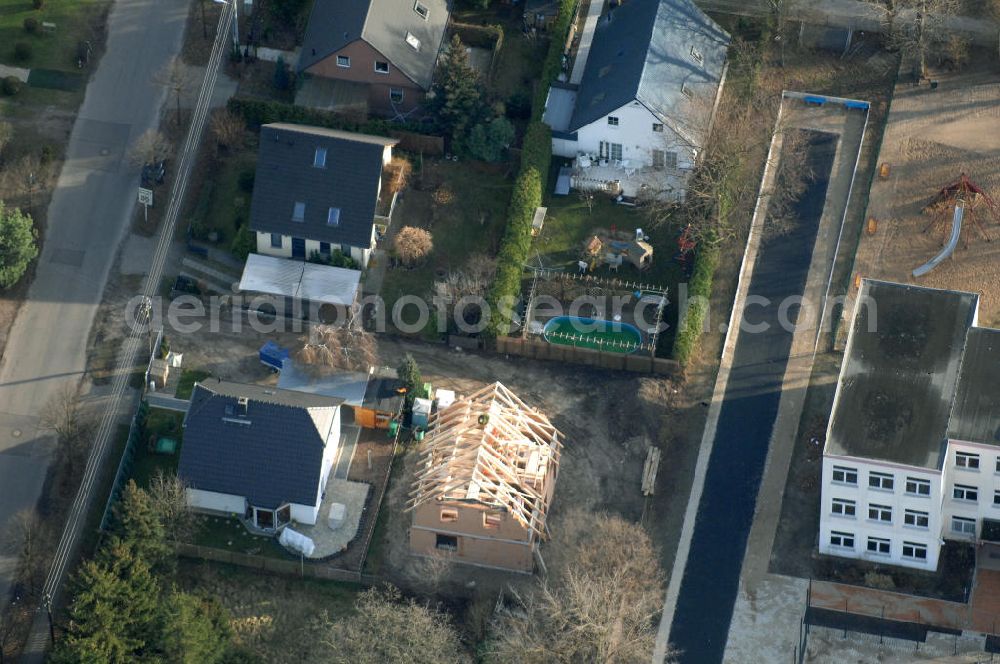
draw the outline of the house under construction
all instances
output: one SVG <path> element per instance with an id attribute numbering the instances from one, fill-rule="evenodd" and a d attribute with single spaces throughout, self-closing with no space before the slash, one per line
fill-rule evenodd
<path id="1" fill-rule="evenodd" d="M 553 495 L 563 437 L 544 414 L 526 404 L 498 381 L 432 415 L 407 508 L 414 513 L 409 539 L 411 552 L 418 555 L 447 555 L 457 562 L 528 573 L 533 572 L 538 543 L 547 536 L 546 519 Z"/>

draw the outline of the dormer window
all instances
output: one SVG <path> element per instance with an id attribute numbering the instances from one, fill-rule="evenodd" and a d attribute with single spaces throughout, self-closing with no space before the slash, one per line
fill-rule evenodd
<path id="1" fill-rule="evenodd" d="M 325 168 L 326 164 L 326 160 L 327 152 L 326 148 L 318 147 L 320 148 L 316 148 L 314 155 L 314 161 L 313 166 L 317 168 Z"/>
<path id="2" fill-rule="evenodd" d="M 413 7 L 413 11 L 426 21 L 429 17 L 429 8 L 418 0 L 417 0 Z"/>
<path id="3" fill-rule="evenodd" d="M 339 226 L 340 214 L 340 208 L 336 207 L 330 207 L 328 210 L 328 215 L 327 224 L 331 226 Z"/>
<path id="4" fill-rule="evenodd" d="M 304 222 L 305 202 L 295 202 L 293 209 L 292 220 L 298 222 Z"/>
<path id="5" fill-rule="evenodd" d="M 690 50 L 691 57 L 699 64 L 703 64 L 704 59 L 702 54 L 696 47 L 692 46 Z"/>
<path id="6" fill-rule="evenodd" d="M 419 51 L 421 44 L 420 40 L 414 35 L 410 32 L 407 32 L 405 39 L 407 43 L 415 50 Z"/>

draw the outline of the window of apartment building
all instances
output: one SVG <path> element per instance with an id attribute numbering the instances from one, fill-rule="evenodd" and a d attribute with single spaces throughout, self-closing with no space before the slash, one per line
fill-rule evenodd
<path id="1" fill-rule="evenodd" d="M 975 454 L 963 452 L 956 452 L 955 463 L 956 467 L 974 470 L 978 470 L 980 466 L 980 458 L 978 454 Z"/>
<path id="2" fill-rule="evenodd" d="M 832 503 L 831 510 L 833 514 L 841 516 L 854 517 L 856 514 L 856 503 L 852 500 L 833 498 Z"/>
<path id="3" fill-rule="evenodd" d="M 351 67 L 351 60 L 349 56 L 337 55 L 336 62 L 338 67 L 347 68 Z"/>
<path id="4" fill-rule="evenodd" d="M 892 522 L 892 510 L 890 506 L 874 504 L 870 504 L 868 508 L 868 519 L 883 522 Z"/>
<path id="5" fill-rule="evenodd" d="M 618 117 L 616 116 L 608 116 L 607 121 L 608 125 L 610 126 L 614 126 L 616 127 L 620 125 L 620 121 Z"/>
<path id="6" fill-rule="evenodd" d="M 341 210 L 337 207 L 329 207 L 328 212 L 327 225 L 334 226 L 339 226 L 340 220 L 340 214 Z"/>
<path id="7" fill-rule="evenodd" d="M 894 487 L 894 480 L 892 475 L 878 472 L 870 472 L 868 484 L 870 488 L 892 491 Z"/>
<path id="8" fill-rule="evenodd" d="M 281 248 L 283 245 L 283 238 L 281 234 L 275 233 L 270 233 L 270 246 L 273 248 Z"/>
<path id="9" fill-rule="evenodd" d="M 904 525 L 925 529 L 929 527 L 929 515 L 927 512 L 909 509 L 906 509 L 904 513 Z"/>
<path id="10" fill-rule="evenodd" d="M 502 514 L 497 512 L 492 513 L 488 512 L 483 514 L 483 524 L 485 529 L 498 529 L 502 521 Z"/>
<path id="11" fill-rule="evenodd" d="M 854 539 L 854 535 L 850 533 L 835 531 L 831 531 L 830 544 L 833 546 L 853 549 L 855 541 Z"/>
<path id="12" fill-rule="evenodd" d="M 995 472 L 1000 473 L 1000 457 L 997 457 L 995 465 Z"/>
<path id="13" fill-rule="evenodd" d="M 329 256 L 331 252 L 331 246 L 329 242 L 320 242 L 319 249 L 319 253 L 323 256 Z"/>
<path id="14" fill-rule="evenodd" d="M 458 538 L 455 536 L 440 534 L 436 534 L 435 548 L 439 550 L 455 552 L 458 547 Z"/>
<path id="15" fill-rule="evenodd" d="M 458 514 L 457 510 L 453 509 L 441 509 L 440 514 L 440 522 L 456 522 L 458 519 Z"/>
<path id="16" fill-rule="evenodd" d="M 925 560 L 927 559 L 927 546 L 924 544 L 903 541 L 902 556 L 906 558 Z"/>
<path id="17" fill-rule="evenodd" d="M 402 88 L 390 88 L 389 93 L 390 101 L 393 103 L 401 103 L 404 98 L 404 93 Z"/>
<path id="18" fill-rule="evenodd" d="M 930 496 L 930 481 L 925 479 L 909 477 L 907 476 L 905 484 L 905 492 L 910 495 L 925 496 Z"/>
<path id="19" fill-rule="evenodd" d="M 994 506 L 1000 506 L 1000 490 L 995 490 L 994 493 L 993 502 Z"/>
<path id="20" fill-rule="evenodd" d="M 832 479 L 834 482 L 846 484 L 857 485 L 858 481 L 858 474 L 857 469 L 840 466 L 834 466 L 832 475 Z"/>
<path id="21" fill-rule="evenodd" d="M 975 535 L 976 531 L 976 520 L 968 518 L 953 516 L 951 522 L 951 529 L 954 533 L 966 535 Z"/>
<path id="22" fill-rule="evenodd" d="M 415 50 L 419 51 L 421 44 L 420 40 L 414 35 L 410 32 L 407 32 L 405 39 L 407 43 Z"/>
<path id="23" fill-rule="evenodd" d="M 325 168 L 326 164 L 327 151 L 326 148 L 319 147 L 315 149 L 314 157 L 314 161 L 313 166 L 319 168 Z"/>
<path id="24" fill-rule="evenodd" d="M 376 73 L 389 74 L 389 63 L 385 61 L 374 61 L 374 70 Z"/>
<path id="25" fill-rule="evenodd" d="M 884 555 L 890 555 L 890 539 L 872 537 L 868 537 L 867 542 L 867 551 L 873 553 Z"/>
<path id="26" fill-rule="evenodd" d="M 955 484 L 953 488 L 953 498 L 957 500 L 961 500 L 975 502 L 978 500 L 978 489 L 973 486 Z"/>
<path id="27" fill-rule="evenodd" d="M 692 57 L 698 64 L 702 64 L 704 59 L 702 54 L 696 47 L 692 46 L 690 50 L 690 53 Z"/>
<path id="28" fill-rule="evenodd" d="M 293 208 L 292 220 L 295 221 L 300 222 L 304 221 L 305 206 L 305 202 L 295 202 Z"/>
<path id="29" fill-rule="evenodd" d="M 425 20 L 429 19 L 429 10 L 427 6 L 417 0 L 415 3 L 412 10 Z"/>
<path id="30" fill-rule="evenodd" d="M 664 125 L 661 123 L 653 123 L 652 126 L 652 131 L 655 133 L 662 133 L 664 129 Z"/>

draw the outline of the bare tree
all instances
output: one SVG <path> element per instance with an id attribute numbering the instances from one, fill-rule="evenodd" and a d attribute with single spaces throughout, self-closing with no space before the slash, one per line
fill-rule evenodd
<path id="1" fill-rule="evenodd" d="M 354 323 L 340 327 L 322 326 L 312 330 L 309 336 L 304 338 L 302 347 L 295 353 L 295 360 L 308 370 L 322 373 L 327 372 L 346 371 L 350 372 L 365 371 L 378 363 L 377 348 L 374 336 Z"/>
<path id="2" fill-rule="evenodd" d="M 655 619 L 661 609 L 664 578 L 655 549 L 643 528 L 617 517 L 574 509 L 557 525 L 553 539 L 544 549 L 549 574 L 525 594 L 515 594 L 516 608 L 501 609 L 495 619 L 489 648 L 491 659 L 500 662 L 516 661 L 530 664 L 579 662 L 583 661 L 625 663 L 648 662 L 654 645 L 656 628 Z"/>
<path id="3" fill-rule="evenodd" d="M 949 21 L 959 14 L 962 6 L 961 0 L 866 0 L 868 4 L 877 9 L 881 15 L 885 33 L 890 47 L 900 50 L 904 57 L 913 57 L 916 63 L 915 72 L 919 77 L 926 77 L 928 70 L 928 59 L 933 54 L 942 54 L 944 46 L 951 42 L 952 32 L 949 28 Z M 959 46 L 962 42 L 953 42 L 952 48 Z"/>
<path id="4" fill-rule="evenodd" d="M 431 233 L 425 229 L 412 226 L 404 226 L 397 234 L 394 240 L 394 249 L 397 256 L 405 265 L 412 266 L 427 256 L 433 248 L 433 241 Z"/>
<path id="5" fill-rule="evenodd" d="M 388 185 L 390 193 L 396 193 L 406 188 L 412 172 L 412 165 L 407 159 L 400 157 L 394 157 L 386 167 L 386 171 L 388 178 Z"/>
<path id="6" fill-rule="evenodd" d="M 589 214 L 592 214 L 596 196 L 595 191 L 591 189 L 581 189 L 578 193 L 580 200 L 586 205 Z"/>
<path id="7" fill-rule="evenodd" d="M 468 256 L 464 265 L 460 269 L 450 271 L 448 275 L 439 288 L 439 293 L 446 298 L 456 302 L 464 297 L 484 296 L 492 283 L 496 272 L 497 263 L 496 258 L 483 253 L 475 253 Z"/>
<path id="8" fill-rule="evenodd" d="M 148 164 L 155 164 L 169 157 L 172 152 L 172 147 L 169 141 L 163 133 L 156 129 L 147 129 L 135 142 L 130 153 L 130 161 L 133 166 L 140 168 Z"/>
<path id="9" fill-rule="evenodd" d="M 92 419 L 82 412 L 79 403 L 76 386 L 66 382 L 50 399 L 42 409 L 39 422 L 40 428 L 51 431 L 57 436 L 57 460 L 65 467 L 76 467 L 83 461 L 88 447 L 88 440 L 93 424 Z"/>
<path id="10" fill-rule="evenodd" d="M 19 598 L 15 598 L 10 604 L 0 603 L 0 664 L 6 664 L 10 649 L 16 653 L 16 642 L 19 635 L 24 633 L 30 623 L 30 616 L 26 603 Z"/>
<path id="11" fill-rule="evenodd" d="M 17 511 L 10 520 L 3 540 L 6 553 L 18 557 L 17 578 L 22 583 L 34 597 L 42 586 L 48 565 L 46 532 L 41 519 L 35 510 L 30 508 Z"/>
<path id="12" fill-rule="evenodd" d="M 4 122 L 0 122 L 0 157 L 2 157 L 4 150 L 13 138 L 13 130 L 12 125 L 8 122 L 2 121 Z"/>
<path id="13" fill-rule="evenodd" d="M 175 474 L 167 474 L 158 468 L 150 481 L 148 492 L 153 509 L 163 523 L 165 531 L 169 539 L 173 541 L 189 541 L 194 532 L 196 525 L 195 517 L 187 500 L 186 487 L 183 481 Z"/>
<path id="14" fill-rule="evenodd" d="M 176 124 L 180 127 L 181 119 L 181 96 L 186 93 L 193 83 L 190 71 L 179 56 L 174 56 L 154 77 L 154 81 L 165 88 L 174 95 L 176 107 Z"/>
<path id="15" fill-rule="evenodd" d="M 241 146 L 245 138 L 246 132 L 246 124 L 243 117 L 226 109 L 218 109 L 213 112 L 210 125 L 211 130 L 218 146 L 235 149 Z"/>

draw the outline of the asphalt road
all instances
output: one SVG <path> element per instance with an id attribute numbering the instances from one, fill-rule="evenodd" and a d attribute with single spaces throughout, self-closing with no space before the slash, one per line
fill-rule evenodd
<path id="1" fill-rule="evenodd" d="M 743 326 L 735 346 L 732 369 L 723 400 L 691 544 L 670 632 L 670 644 L 681 652 L 679 662 L 706 664 L 722 661 L 739 582 L 739 578 L 780 395 L 793 334 L 780 325 L 780 302 L 786 297 L 800 295 L 804 290 L 835 153 L 837 136 L 811 132 L 809 158 L 816 178 L 795 206 L 795 224 L 784 233 L 765 233 L 750 284 L 743 316 L 744 325 L 768 324 L 767 331 L 751 332 Z M 760 296 L 772 302 L 765 307 L 752 304 Z M 787 315 L 794 322 L 794 310 Z"/>
<path id="2" fill-rule="evenodd" d="M 128 228 L 138 185 L 138 174 L 127 162 L 131 143 L 146 130 L 157 125 L 165 93 L 152 79 L 180 49 L 188 3 L 181 0 L 131 0 L 115 3 L 109 17 L 107 49 L 90 81 L 66 150 L 67 157 L 49 208 L 46 240 L 33 284 L 11 331 L 0 369 L 0 532 L 4 532 L 11 514 L 38 503 L 54 443 L 46 432 L 38 430 L 39 411 L 64 384 L 77 384 L 85 371 L 88 336 L 117 250 Z M 8 596 L 13 568 L 13 560 L 0 557 L 0 602 Z"/>

